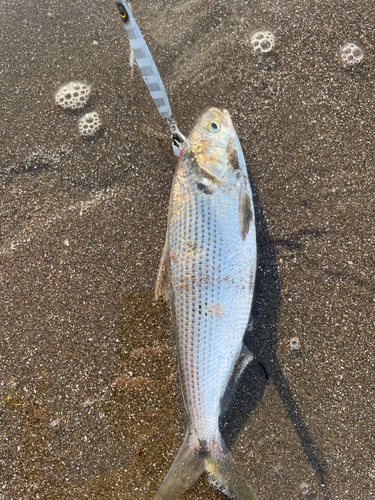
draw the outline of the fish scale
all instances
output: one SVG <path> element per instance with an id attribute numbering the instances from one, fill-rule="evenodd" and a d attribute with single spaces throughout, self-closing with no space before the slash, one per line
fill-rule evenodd
<path id="1" fill-rule="evenodd" d="M 188 140 L 194 142 L 198 133 L 203 138 L 196 147 L 182 153 L 173 182 L 170 204 L 167 235 L 156 287 L 156 294 L 170 298 L 176 339 L 181 384 L 188 420 L 188 429 L 184 443 L 156 496 L 155 500 L 175 500 L 206 471 L 215 486 L 232 498 L 240 500 L 256 500 L 255 496 L 236 469 L 235 464 L 220 435 L 219 422 L 223 397 L 230 380 L 238 376 L 237 367 L 244 348 L 242 340 L 250 315 L 256 267 L 256 249 L 254 213 L 250 185 L 241 147 L 228 113 L 211 109 L 201 118 Z"/>

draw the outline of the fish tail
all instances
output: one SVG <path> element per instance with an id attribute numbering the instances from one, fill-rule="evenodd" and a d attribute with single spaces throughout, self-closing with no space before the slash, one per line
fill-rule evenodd
<path id="1" fill-rule="evenodd" d="M 246 484 L 240 473 L 238 472 L 236 464 L 233 458 L 220 435 L 214 442 L 210 450 L 197 447 L 197 442 L 189 431 L 186 436 L 183 444 L 174 462 L 153 500 L 177 500 L 182 494 L 196 483 L 203 472 L 207 472 L 209 481 L 212 486 L 234 500 L 257 500 L 256 496 Z"/>
<path id="2" fill-rule="evenodd" d="M 235 462 L 225 443 L 219 434 L 218 437 L 211 449 L 210 453 L 205 459 L 205 465 L 204 470 L 207 472 L 209 481 L 212 486 L 231 498 L 237 500 L 257 500 L 256 496 L 249 486 L 245 482 L 241 474 L 238 470 Z"/>
<path id="3" fill-rule="evenodd" d="M 175 459 L 168 473 L 155 496 L 154 500 L 175 500 L 198 481 L 200 476 L 204 471 L 204 462 L 203 457 L 199 449 L 198 450 L 194 443 L 190 432 L 189 430 L 176 458 Z"/>

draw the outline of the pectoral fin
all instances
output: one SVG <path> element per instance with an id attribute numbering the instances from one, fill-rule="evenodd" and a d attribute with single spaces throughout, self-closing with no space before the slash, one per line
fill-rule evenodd
<path id="1" fill-rule="evenodd" d="M 155 290 L 155 298 L 163 297 L 167 300 L 169 300 L 171 294 L 170 275 L 170 265 L 169 248 L 169 244 L 168 231 L 165 242 L 159 267 Z"/>

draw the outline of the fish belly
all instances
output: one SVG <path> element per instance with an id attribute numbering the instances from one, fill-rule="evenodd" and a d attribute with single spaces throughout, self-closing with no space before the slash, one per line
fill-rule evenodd
<path id="1" fill-rule="evenodd" d="M 255 229 L 253 220 L 245 240 L 241 235 L 239 227 L 239 214 L 238 189 L 234 189 L 207 194 L 196 188 L 196 180 L 188 176 L 179 177 L 177 172 L 173 188 L 169 228 L 169 242 L 172 286 L 180 371 L 186 408 L 189 415 L 191 429 L 199 441 L 209 444 L 218 436 L 218 418 L 220 414 L 220 402 L 242 346 L 242 341 L 250 313 L 255 273 Z"/>

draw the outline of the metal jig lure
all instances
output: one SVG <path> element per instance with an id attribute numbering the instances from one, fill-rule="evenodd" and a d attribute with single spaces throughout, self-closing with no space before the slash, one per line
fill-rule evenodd
<path id="1" fill-rule="evenodd" d="M 129 7 L 125 1 L 116 0 L 116 4 L 122 19 L 124 28 L 129 39 L 131 50 L 134 55 L 143 78 L 147 86 L 151 96 L 161 116 L 166 119 L 172 136 L 172 147 L 176 156 L 180 156 L 183 149 L 190 149 L 192 145 L 196 145 L 201 141 L 203 134 L 197 129 L 200 135 L 199 141 L 193 143 L 188 140 L 178 129 L 176 121 L 171 118 L 172 113 L 163 83 L 149 50 Z"/>

